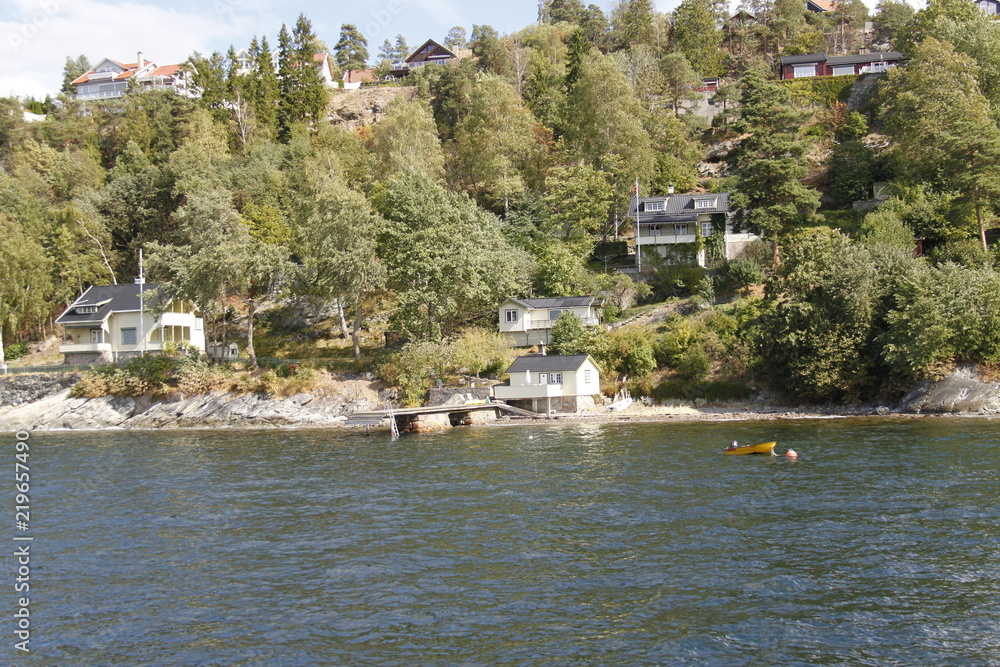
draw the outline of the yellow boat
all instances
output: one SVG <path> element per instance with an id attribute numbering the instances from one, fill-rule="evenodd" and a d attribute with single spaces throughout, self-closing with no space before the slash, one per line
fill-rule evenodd
<path id="1" fill-rule="evenodd" d="M 728 455 L 755 454 L 774 455 L 774 449 L 777 443 L 776 441 L 752 445 L 739 445 L 735 443 L 723 451 Z"/>

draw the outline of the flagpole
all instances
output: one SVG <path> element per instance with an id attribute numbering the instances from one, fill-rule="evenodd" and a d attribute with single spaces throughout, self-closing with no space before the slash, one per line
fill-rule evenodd
<path id="1" fill-rule="evenodd" d="M 144 306 L 143 297 L 144 281 L 142 248 L 139 248 L 139 279 L 138 277 L 139 291 L 140 311 L 139 334 L 141 339 L 140 352 L 144 355 L 146 351 L 146 333 L 144 329 Z"/>

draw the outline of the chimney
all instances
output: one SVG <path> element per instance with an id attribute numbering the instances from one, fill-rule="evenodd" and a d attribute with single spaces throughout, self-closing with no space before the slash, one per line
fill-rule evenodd
<path id="1" fill-rule="evenodd" d="M 145 64 L 142 52 L 138 52 L 137 55 L 137 69 L 141 69 L 144 65 Z"/>
<path id="2" fill-rule="evenodd" d="M 668 185 L 667 194 L 672 196 L 675 192 L 674 186 L 675 185 L 672 184 Z"/>
<path id="3" fill-rule="evenodd" d="M 539 347 L 539 354 L 543 356 L 547 355 L 546 354 L 546 347 L 545 343 L 540 343 L 538 347 Z"/>

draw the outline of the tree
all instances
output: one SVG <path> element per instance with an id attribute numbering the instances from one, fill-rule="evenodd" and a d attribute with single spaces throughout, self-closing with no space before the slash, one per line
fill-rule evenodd
<path id="1" fill-rule="evenodd" d="M 389 222 L 380 238 L 379 253 L 386 260 L 390 288 L 396 292 L 398 307 L 392 319 L 395 326 L 412 340 L 439 340 L 478 320 L 511 294 L 524 293 L 528 258 L 505 240 L 497 217 L 478 208 L 465 194 L 453 194 L 424 173 L 418 172 L 391 179 L 376 201 L 378 209 Z"/>
<path id="2" fill-rule="evenodd" d="M 676 49 L 683 53 L 689 63 L 694 65 L 701 77 L 710 77 L 723 75 L 722 54 L 722 32 L 716 27 L 717 21 L 712 0 L 683 0 L 675 11 L 672 41 Z"/>
<path id="3" fill-rule="evenodd" d="M 534 120 L 530 112 L 505 80 L 496 76 L 484 75 L 476 84 L 472 92 L 470 109 L 457 128 L 455 144 L 456 156 L 453 179 L 484 203 L 503 206 L 505 212 L 509 209 L 510 199 L 524 191 L 526 185 L 524 175 L 538 146 L 535 140 Z"/>
<path id="4" fill-rule="evenodd" d="M 609 38 L 609 22 L 601 7 L 595 4 L 589 4 L 582 12 L 579 22 L 579 28 L 588 42 L 601 51 L 605 52 Z"/>
<path id="5" fill-rule="evenodd" d="M 51 289 L 50 262 L 43 248 L 33 239 L 27 236 L 16 221 L 0 213 L 0 235 L 5 240 L 0 246 L 0 369 L 5 368 L 5 361 L 3 349 L 4 341 L 3 335 L 5 330 L 10 333 L 19 333 L 20 326 L 38 321 L 47 315 L 51 306 L 49 301 Z"/>
<path id="6" fill-rule="evenodd" d="M 395 58 L 393 59 L 393 63 L 405 61 L 410 54 L 410 50 L 405 39 L 402 34 L 397 34 L 395 41 Z"/>
<path id="7" fill-rule="evenodd" d="M 292 126 L 301 122 L 317 122 L 329 99 L 329 92 L 316 65 L 317 45 L 318 39 L 313 32 L 311 22 L 301 13 L 291 34 L 283 24 L 279 34 L 279 56 L 278 79 L 280 101 L 278 109 L 279 125 L 283 137 L 289 138 Z"/>
<path id="8" fill-rule="evenodd" d="M 279 84 L 267 38 L 263 36 L 258 44 L 255 36 L 249 50 L 253 73 L 248 79 L 247 86 L 247 92 L 254 115 L 260 127 L 264 128 L 266 136 L 273 136 L 278 130 Z"/>
<path id="9" fill-rule="evenodd" d="M 351 71 L 365 68 L 368 58 L 367 41 L 354 24 L 343 24 L 341 28 L 340 37 L 335 47 L 336 61 L 341 68 L 349 74 Z"/>
<path id="10" fill-rule="evenodd" d="M 682 52 L 675 52 L 665 55 L 661 62 L 661 67 L 663 86 L 663 95 L 670 103 L 675 117 L 679 117 L 685 102 L 690 102 L 700 99 L 700 94 L 696 89 L 703 83 L 690 64 L 688 59 Z"/>
<path id="11" fill-rule="evenodd" d="M 1000 159 L 1000 130 L 990 115 L 990 106 L 978 87 L 978 66 L 969 58 L 954 52 L 950 45 L 929 37 L 917 46 L 907 67 L 892 72 L 883 94 L 882 116 L 887 132 L 897 141 L 895 150 L 905 174 L 914 182 L 926 181 L 943 188 L 951 188 L 961 192 L 974 207 L 980 240 L 985 251 L 985 212 L 1000 193 L 1000 177 L 994 167 Z"/>
<path id="12" fill-rule="evenodd" d="M 168 288 L 171 296 L 182 297 L 200 304 L 217 303 L 229 297 L 239 298 L 246 308 L 247 353 L 252 367 L 256 367 L 256 354 L 254 348 L 254 326 L 257 310 L 275 291 L 278 279 L 289 271 L 287 249 L 255 240 L 232 206 L 228 192 L 216 191 L 194 195 L 177 212 L 182 244 L 155 247 L 150 263 L 171 277 Z"/>
<path id="13" fill-rule="evenodd" d="M 75 59 L 67 56 L 63 71 L 63 80 L 60 92 L 66 95 L 74 95 L 76 92 L 75 87 L 71 85 L 71 82 L 83 75 L 91 69 L 91 65 L 86 56 L 81 54 Z"/>
<path id="14" fill-rule="evenodd" d="M 220 119 L 225 117 L 227 100 L 225 59 L 222 54 L 216 51 L 206 58 L 197 52 L 193 53 L 185 64 L 185 68 L 192 72 L 192 85 L 200 94 L 198 99 L 201 106 L 211 111 L 215 117 Z"/>
<path id="15" fill-rule="evenodd" d="M 453 52 L 466 46 L 466 30 L 460 26 L 455 26 L 450 29 L 445 39 L 444 45 Z"/>
<path id="16" fill-rule="evenodd" d="M 875 30 L 875 41 L 880 44 L 891 44 L 896 38 L 905 24 L 913 17 L 915 10 L 906 0 L 879 0 L 873 21 Z"/>
<path id="17" fill-rule="evenodd" d="M 600 55 L 582 63 L 580 77 L 567 101 L 565 139 L 577 155 L 598 169 L 613 174 L 612 186 L 620 196 L 625 183 L 632 183 L 637 176 L 642 184 L 648 183 L 652 175 L 653 156 L 649 136 L 642 124 L 643 111 L 630 86 L 612 58 Z"/>
<path id="18" fill-rule="evenodd" d="M 570 311 L 565 311 L 553 325 L 551 331 L 551 342 L 550 347 L 552 354 L 563 355 L 590 354 L 594 349 L 596 341 L 600 334 L 598 327 L 586 327 L 579 316 Z"/>
<path id="19" fill-rule="evenodd" d="M 377 251 L 377 236 L 386 223 L 372 208 L 363 195 L 347 188 L 336 178 L 326 176 L 318 181 L 301 212 L 296 231 L 296 253 L 300 259 L 300 289 L 304 294 L 330 302 L 338 299 L 354 306 L 355 314 L 351 335 L 355 360 L 361 360 L 359 336 L 363 318 L 365 300 L 385 289 L 386 268 Z"/>
<path id="20" fill-rule="evenodd" d="M 730 202 L 741 211 L 737 219 L 762 236 L 770 236 L 773 262 L 778 265 L 780 241 L 793 225 L 811 215 L 819 205 L 819 193 L 802 182 L 809 171 L 804 156 L 808 145 L 797 136 L 804 115 L 792 107 L 787 89 L 766 79 L 765 74 L 758 70 L 751 70 L 740 79 L 742 89 L 740 115 L 735 125 L 737 132 L 750 133 L 731 154 L 731 162 L 735 169 L 734 194 Z"/>
<path id="21" fill-rule="evenodd" d="M 653 44 L 655 10 L 651 0 L 618 0 L 611 12 L 611 40 L 616 50 L 640 44 Z"/>
<path id="22" fill-rule="evenodd" d="M 376 164 L 376 173 L 386 180 L 394 175 L 404 173 L 422 173 L 436 179 L 444 175 L 444 157 L 432 113 L 426 102 L 415 100 L 408 101 L 398 98 L 387 104 L 385 118 L 372 128 L 373 151 Z"/>
<path id="23" fill-rule="evenodd" d="M 488 25 L 473 25 L 470 43 L 480 71 L 501 75 L 508 75 L 509 63 L 506 49 L 502 43 L 496 30 Z"/>
<path id="24" fill-rule="evenodd" d="M 574 23 L 578 23 L 582 17 L 584 10 L 581 0 L 546 0 L 539 6 L 544 15 L 539 17 L 540 22 L 557 23 L 561 22 Z"/>
<path id="25" fill-rule="evenodd" d="M 606 174 L 594 169 L 588 164 L 583 163 L 565 167 L 555 167 L 545 178 L 546 192 L 544 200 L 550 211 L 550 221 L 565 241 L 582 241 L 586 252 L 592 248 L 592 242 L 588 235 L 602 232 L 606 226 L 613 197 L 613 193 Z"/>
<path id="26" fill-rule="evenodd" d="M 388 61 L 391 63 L 396 62 L 396 50 L 390 40 L 386 39 L 380 47 L 377 55 L 379 61 Z"/>

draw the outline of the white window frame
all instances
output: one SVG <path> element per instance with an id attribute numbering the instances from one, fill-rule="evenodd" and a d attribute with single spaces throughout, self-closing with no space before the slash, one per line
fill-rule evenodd
<path id="1" fill-rule="evenodd" d="M 557 321 L 562 314 L 568 311 L 553 309 L 548 311 L 548 315 L 549 321 L 553 323 Z"/>
<path id="2" fill-rule="evenodd" d="M 816 72 L 817 64 L 812 62 L 811 64 L 795 65 L 793 67 L 793 78 L 808 78 L 817 76 Z"/>
<path id="3" fill-rule="evenodd" d="M 126 328 L 122 328 L 120 331 L 121 333 L 121 345 L 136 345 L 138 342 L 137 329 L 134 327 L 130 327 Z M 127 340 L 127 333 L 131 333 L 132 341 Z"/>
<path id="4" fill-rule="evenodd" d="M 703 238 L 709 238 L 713 232 L 712 223 L 710 222 L 702 222 L 700 224 L 701 234 Z"/>
<path id="5" fill-rule="evenodd" d="M 584 384 L 589 384 L 591 381 L 591 372 L 589 369 L 585 370 L 584 371 Z"/>
<path id="6" fill-rule="evenodd" d="M 688 225 L 685 223 L 674 224 L 674 230 L 675 236 L 683 236 L 688 235 Z"/>
<path id="7" fill-rule="evenodd" d="M 832 69 L 832 76 L 855 75 L 855 65 L 835 65 Z"/>
<path id="8" fill-rule="evenodd" d="M 558 385 L 562 385 L 562 373 L 549 373 L 549 384 Z"/>
<path id="9" fill-rule="evenodd" d="M 99 307 L 95 305 L 86 305 L 82 306 L 75 307 L 76 314 L 93 314 L 98 312 Z"/>
<path id="10" fill-rule="evenodd" d="M 660 224 L 653 225 L 648 225 L 648 236 L 660 236 L 662 233 L 662 228 Z"/>
<path id="11" fill-rule="evenodd" d="M 518 309 L 505 309 L 505 319 L 506 323 L 514 323 L 518 322 Z"/>
<path id="12" fill-rule="evenodd" d="M 695 199 L 695 209 L 702 209 L 715 208 L 716 206 L 717 199 L 713 198 L 706 199 Z"/>
<path id="13" fill-rule="evenodd" d="M 645 209 L 648 212 L 659 211 L 663 211 L 665 208 L 665 202 L 661 201 L 650 201 L 646 202 Z"/>

